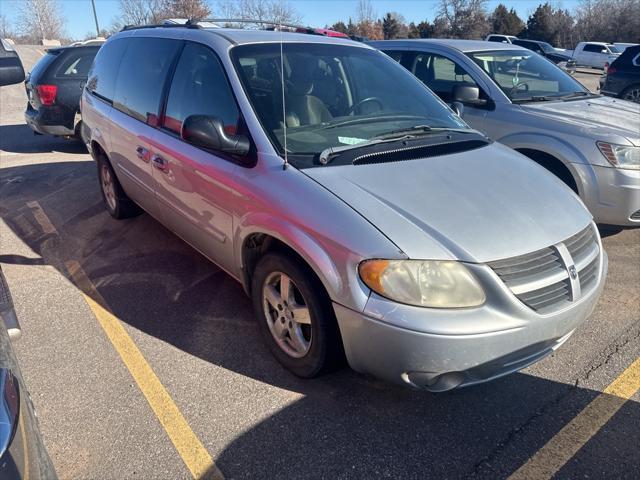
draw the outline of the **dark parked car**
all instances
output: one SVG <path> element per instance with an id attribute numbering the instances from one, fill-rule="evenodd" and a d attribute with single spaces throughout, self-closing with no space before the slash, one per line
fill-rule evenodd
<path id="1" fill-rule="evenodd" d="M 26 79 L 25 84 L 28 100 L 25 116 L 26 123 L 37 133 L 79 138 L 81 121 L 79 109 L 80 98 L 89 70 L 100 47 L 99 45 L 81 45 L 68 47 L 49 49 L 46 54 L 36 64 Z"/>
<path id="2" fill-rule="evenodd" d="M 24 385 L 10 340 L 19 338 L 20 327 L 16 317 L 10 293 L 1 268 L 0 269 L 0 479 L 18 479 L 47 480 L 56 478 L 54 467 L 45 449 L 38 427 L 37 421 L 31 400 Z"/>
<path id="3" fill-rule="evenodd" d="M 635 102 L 640 104 L 640 45 L 636 45 L 625 49 L 623 53 L 606 69 L 605 74 L 601 77 L 600 82 L 601 93 L 605 95 L 616 97 Z"/>
<path id="4" fill-rule="evenodd" d="M 17 53 L 11 44 L 4 39 L 0 39 L 0 86 L 3 86 L 15 84 L 22 82 L 25 78 L 24 70 L 20 59 Z"/>
<path id="5" fill-rule="evenodd" d="M 554 63 L 568 70 L 575 70 L 575 62 L 572 58 L 572 56 L 557 50 L 553 46 L 546 42 L 534 40 L 515 39 L 511 43 L 531 50 L 545 57 Z"/>

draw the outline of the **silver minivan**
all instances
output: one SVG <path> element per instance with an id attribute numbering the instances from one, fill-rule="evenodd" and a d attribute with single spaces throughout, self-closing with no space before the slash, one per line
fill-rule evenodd
<path id="1" fill-rule="evenodd" d="M 240 282 L 252 299 L 260 331 L 274 356 L 294 374 L 309 378 L 338 367 L 345 358 L 353 369 L 406 385 L 438 392 L 489 380 L 526 367 L 559 347 L 590 314 L 602 290 L 608 262 L 590 213 L 573 192 L 537 164 L 469 127 L 410 73 L 376 49 L 347 40 L 292 33 L 185 26 L 129 29 L 110 38 L 97 55 L 82 100 L 82 113 L 107 210 L 115 218 L 127 218 L 145 210 Z"/>

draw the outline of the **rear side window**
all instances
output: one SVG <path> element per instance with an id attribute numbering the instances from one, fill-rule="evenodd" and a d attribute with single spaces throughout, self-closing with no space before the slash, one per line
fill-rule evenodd
<path id="1" fill-rule="evenodd" d="M 66 78 L 83 77 L 87 76 L 97 52 L 97 49 L 79 49 L 69 51 L 65 56 L 57 70 L 56 76 Z"/>
<path id="2" fill-rule="evenodd" d="M 215 54 L 209 49 L 203 45 L 189 42 L 185 47 L 178 62 L 170 89 L 164 119 L 164 128 L 174 132 L 180 134 L 183 121 L 190 115 L 200 114 L 218 118 L 223 122 L 226 132 L 235 135 L 239 122 L 240 113 L 231 88 L 227 80 L 224 70 Z"/>
<path id="3" fill-rule="evenodd" d="M 177 40 L 154 38 L 133 38 L 128 40 L 129 44 L 121 61 L 113 98 L 114 107 L 138 120 L 145 122 L 157 115 L 165 81 L 173 60 L 181 44 Z"/>
<path id="4" fill-rule="evenodd" d="M 59 55 L 60 51 L 54 51 L 48 53 L 39 60 L 35 65 L 31 71 L 30 76 L 30 81 L 34 82 L 44 74 L 47 69 Z"/>
<path id="5" fill-rule="evenodd" d="M 106 43 L 98 52 L 89 73 L 89 77 L 86 88 L 93 93 L 102 98 L 108 101 L 112 101 L 114 96 L 116 77 L 118 72 L 119 66 L 126 49 L 128 41 L 127 39 L 118 39 Z"/>
<path id="6" fill-rule="evenodd" d="M 404 51 L 397 51 L 385 50 L 384 53 L 397 62 L 400 63 L 402 59 Z"/>
<path id="7" fill-rule="evenodd" d="M 586 44 L 583 50 L 586 52 L 594 52 L 601 53 L 604 48 L 602 45 L 588 44 Z"/>

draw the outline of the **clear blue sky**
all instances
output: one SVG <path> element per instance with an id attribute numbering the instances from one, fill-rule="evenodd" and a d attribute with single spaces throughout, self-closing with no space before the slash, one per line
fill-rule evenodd
<path id="1" fill-rule="evenodd" d="M 318 26 L 330 25 L 339 20 L 346 20 L 355 14 L 357 0 L 289 0 L 292 5 L 302 14 L 305 25 Z M 439 0 L 372 0 L 373 5 L 379 17 L 389 11 L 396 11 L 403 15 L 407 21 L 420 21 L 426 18 L 430 21 L 436 16 Z M 66 30 L 71 38 L 83 38 L 87 33 L 95 31 L 90 0 L 58 0 L 66 20 Z M 96 0 L 98 19 L 101 27 L 107 27 L 119 14 L 119 0 Z M 487 2 L 488 10 L 493 10 L 497 4 L 504 3 L 509 7 L 515 8 L 519 16 L 524 19 L 544 0 L 535 0 L 497 1 L 491 0 Z M 20 0 L 0 0 L 0 13 L 4 14 L 12 25 L 15 25 L 18 7 Z M 579 0 L 551 1 L 555 5 L 567 9 L 572 10 L 579 4 Z M 215 14 L 216 0 L 209 0 Z"/>

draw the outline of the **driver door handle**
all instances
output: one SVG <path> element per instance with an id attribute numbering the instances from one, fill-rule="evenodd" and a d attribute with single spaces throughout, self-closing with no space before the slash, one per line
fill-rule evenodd
<path id="1" fill-rule="evenodd" d="M 137 146 L 136 151 L 136 153 L 137 157 L 148 163 L 149 161 L 149 150 L 144 147 L 140 146 Z"/>
<path id="2" fill-rule="evenodd" d="M 153 154 L 151 158 L 151 162 L 154 168 L 155 168 L 165 173 L 168 169 L 169 164 L 168 163 L 164 158 L 159 155 L 155 154 Z"/>

